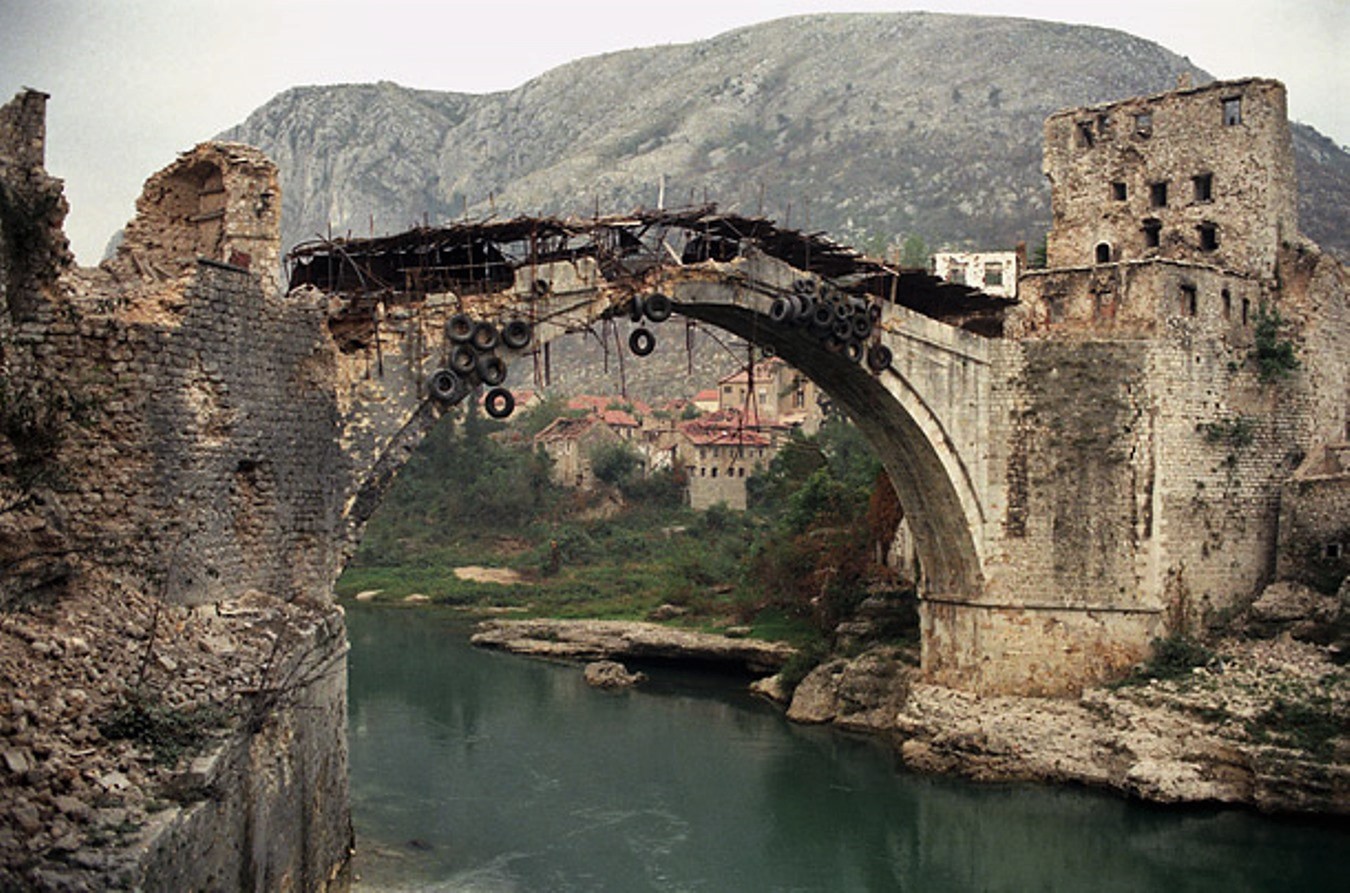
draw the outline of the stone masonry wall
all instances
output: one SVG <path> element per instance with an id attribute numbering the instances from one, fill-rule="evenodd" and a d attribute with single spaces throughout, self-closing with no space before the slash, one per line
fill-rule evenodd
<path id="1" fill-rule="evenodd" d="M 1296 182 L 1283 84 L 1250 78 L 1058 113 L 1046 120 L 1044 170 L 1052 184 L 1052 228 L 1048 242 L 1048 266 L 1065 267 L 1160 256 L 1202 262 L 1261 277 L 1270 276 L 1280 244 L 1297 236 Z M 1216 224 L 1215 244 L 1206 248 L 1198 230 L 1205 224 Z M 1146 221 L 1157 222 L 1157 244 L 1150 246 L 1145 230 Z M 1097 257 L 1097 246 L 1106 245 L 1106 258 Z"/>

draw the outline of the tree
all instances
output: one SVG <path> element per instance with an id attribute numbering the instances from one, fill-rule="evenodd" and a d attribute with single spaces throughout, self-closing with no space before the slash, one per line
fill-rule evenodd
<path id="1" fill-rule="evenodd" d="M 929 253 L 922 237 L 917 234 L 909 234 L 901 245 L 900 266 L 908 268 L 927 268 L 929 260 Z"/>

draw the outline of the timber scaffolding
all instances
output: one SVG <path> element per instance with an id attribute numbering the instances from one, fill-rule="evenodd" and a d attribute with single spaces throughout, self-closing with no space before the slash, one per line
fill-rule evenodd
<path id="1" fill-rule="evenodd" d="M 587 219 L 535 217 L 465 222 L 438 227 L 418 227 L 398 234 L 360 239 L 319 239 L 300 244 L 287 255 L 289 291 L 306 286 L 359 299 L 415 302 L 430 294 L 487 295 L 515 289 L 524 270 L 533 295 L 547 294 L 548 283 L 527 274 L 533 268 L 590 258 L 605 280 L 595 286 L 623 292 L 640 290 L 645 277 L 659 269 L 711 261 L 729 262 L 754 249 L 824 280 L 845 293 L 896 303 L 931 318 L 992 338 L 1002 334 L 1004 312 L 1016 299 L 988 295 L 972 287 L 946 282 L 922 269 L 903 268 L 870 258 L 824 235 L 779 227 L 769 219 L 718 212 L 715 204 L 676 210 L 640 210 L 630 214 Z"/>

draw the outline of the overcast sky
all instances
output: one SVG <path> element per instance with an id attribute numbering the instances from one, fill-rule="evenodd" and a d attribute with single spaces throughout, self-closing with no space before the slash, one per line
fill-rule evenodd
<path id="1" fill-rule="evenodd" d="M 468 92 L 507 90 L 565 61 L 618 49 L 698 40 L 747 24 L 804 12 L 929 10 L 1017 16 L 1114 27 L 1158 42 L 1220 78 L 1277 77 L 1288 86 L 1291 118 L 1310 124 L 1342 145 L 1350 144 L 1350 51 L 1350 0 L 1001 0 L 910 3 L 833 0 L 679 0 L 668 4 L 634 0 L 479 0 L 475 2 L 304 0 L 0 0 L 0 102 L 26 86 L 49 92 L 47 168 L 64 180 L 72 208 L 66 228 L 81 264 L 96 263 L 110 235 L 130 218 L 143 181 L 183 150 L 234 125 L 272 97 L 290 86 L 389 80 L 411 87 Z"/>

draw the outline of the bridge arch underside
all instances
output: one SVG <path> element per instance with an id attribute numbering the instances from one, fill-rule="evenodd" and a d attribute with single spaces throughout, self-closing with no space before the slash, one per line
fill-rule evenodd
<path id="1" fill-rule="evenodd" d="M 984 578 L 974 532 L 974 522 L 946 465 L 921 425 L 880 379 L 845 357 L 822 348 L 817 340 L 799 330 L 776 326 L 755 310 L 734 304 L 692 301 L 682 294 L 677 307 L 682 315 L 720 328 L 775 353 L 811 379 L 845 410 L 872 446 L 886 470 L 909 523 L 921 569 L 920 589 L 923 594 L 973 597 L 982 592 Z M 881 375 L 899 377 L 890 369 Z"/>

